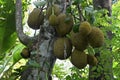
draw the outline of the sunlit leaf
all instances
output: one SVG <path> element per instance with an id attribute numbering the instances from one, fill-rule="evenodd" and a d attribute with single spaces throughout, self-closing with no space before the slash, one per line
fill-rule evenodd
<path id="1" fill-rule="evenodd" d="M 46 3 L 46 1 L 35 1 L 32 3 L 36 6 L 44 6 Z"/>

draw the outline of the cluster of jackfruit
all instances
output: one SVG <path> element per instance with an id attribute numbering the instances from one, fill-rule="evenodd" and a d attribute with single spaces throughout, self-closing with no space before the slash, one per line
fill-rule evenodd
<path id="1" fill-rule="evenodd" d="M 69 14 L 66 15 L 65 13 L 62 13 L 60 8 L 59 5 L 55 4 L 54 4 L 50 6 L 46 9 L 46 14 L 45 16 L 43 10 L 39 9 L 41 8 L 34 8 L 32 12 L 29 14 L 27 22 L 29 27 L 33 29 L 39 29 L 40 28 L 40 24 L 41 26 L 44 22 L 44 17 L 48 20 L 50 25 L 54 27 L 58 36 L 61 37 L 65 36 L 67 34 L 72 30 L 73 22 L 73 17 Z"/>
<path id="2" fill-rule="evenodd" d="M 83 51 L 88 47 L 86 46 L 90 45 L 94 48 L 98 48 L 102 46 L 104 43 L 104 34 L 103 33 L 99 28 L 95 27 L 90 27 L 92 26 L 88 23 L 90 22 L 85 21 L 83 23 L 82 21 L 79 27 L 79 32 L 74 33 L 72 30 L 71 35 L 71 39 L 73 46 L 77 49 L 81 51 Z"/>
<path id="3" fill-rule="evenodd" d="M 61 13 L 59 6 L 57 4 L 53 4 L 55 5 L 52 5 L 47 8 L 46 15 L 49 21 L 49 24 L 55 28 L 58 36 L 60 37 L 64 37 L 66 34 L 70 33 L 70 32 L 72 29 L 73 23 L 73 19 L 71 15 L 70 14 L 66 15 L 65 13 Z"/>
<path id="4" fill-rule="evenodd" d="M 65 36 L 72 30 L 73 24 L 73 19 L 71 15 L 67 14 L 67 15 L 64 13 L 62 13 L 60 8 L 59 5 L 55 4 L 53 4 L 49 6 L 48 7 L 46 10 L 46 15 L 44 16 L 43 10 L 42 10 L 39 8 L 34 8 L 32 12 L 29 15 L 28 20 L 27 22 L 29 27 L 33 29 L 35 29 L 35 30 L 40 28 L 40 24 L 41 26 L 44 22 L 44 17 L 49 21 L 49 25 L 53 26 L 53 27 L 55 30 L 57 35 L 57 39 L 54 42 L 54 53 L 57 58 L 62 59 L 67 59 L 70 55 L 72 51 L 72 45 L 70 39 L 67 37 Z"/>
<path id="5" fill-rule="evenodd" d="M 96 57 L 94 55 L 86 54 L 85 51 L 80 51 L 76 49 L 74 49 L 71 55 L 71 63 L 78 68 L 81 69 L 85 68 L 87 65 L 88 64 L 92 66 L 93 66 L 97 65 L 98 61 Z"/>
<path id="6" fill-rule="evenodd" d="M 94 48 L 98 48 L 102 46 L 104 42 L 104 35 L 100 29 L 96 27 L 91 27 L 90 23 L 86 21 L 80 23 L 78 32 L 75 33 L 72 29 L 74 24 L 73 18 L 72 15 L 63 13 L 61 13 L 61 11 L 58 5 L 56 4 L 52 4 L 54 5 L 49 6 L 46 11 L 46 19 L 48 20 L 50 25 L 56 30 L 57 37 L 55 41 L 54 40 L 53 50 L 54 54 L 57 58 L 62 60 L 65 59 L 66 59 L 71 56 L 71 63 L 77 67 L 77 68 L 81 69 L 85 67 L 88 64 L 93 66 L 97 64 L 98 63 L 97 59 L 94 55 L 86 54 L 84 50 L 87 49 L 88 45 L 90 45 Z M 33 29 L 39 29 L 40 27 L 40 25 L 42 25 L 44 21 L 44 16 L 43 11 L 38 8 L 35 8 L 30 14 L 28 18 L 28 25 Z M 70 34 L 70 38 L 66 37 L 66 36 L 69 32 Z M 72 52 L 73 45 L 75 49 Z M 27 53 L 29 52 L 24 52 Z"/>
<path id="7" fill-rule="evenodd" d="M 58 5 L 56 4 L 49 6 L 46 11 L 46 17 L 48 20 L 50 25 L 53 26 L 53 27 L 56 31 L 57 37 L 55 41 L 54 42 L 53 48 L 54 54 L 57 58 L 62 60 L 66 59 L 71 55 L 72 51 L 72 45 L 71 40 L 67 37 L 65 36 L 72 30 L 73 24 L 73 19 L 71 15 L 67 15 L 64 13 L 62 13 Z"/>
<path id="8" fill-rule="evenodd" d="M 79 27 L 79 31 L 75 33 L 74 31 L 71 31 L 71 39 L 70 37 L 72 44 L 75 48 L 72 53 L 71 56 L 71 63 L 78 68 L 81 69 L 83 68 L 88 64 L 92 66 L 94 66 L 98 63 L 97 58 L 93 55 L 87 54 L 86 55 L 84 50 L 87 49 L 88 45 L 90 45 L 94 48 L 98 48 L 102 46 L 104 42 L 104 35 L 103 33 L 99 28 L 95 27 L 91 27 L 90 23 L 86 21 L 82 22 L 81 22 Z"/>

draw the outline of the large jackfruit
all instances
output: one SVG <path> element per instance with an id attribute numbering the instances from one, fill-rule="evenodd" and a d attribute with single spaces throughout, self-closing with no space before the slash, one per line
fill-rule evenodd
<path id="1" fill-rule="evenodd" d="M 40 27 L 40 25 L 42 25 L 44 21 L 44 15 L 42 11 L 41 12 L 39 8 L 34 8 L 32 12 L 29 14 L 27 24 L 28 22 L 28 26 L 33 29 L 39 29 Z"/>
<path id="2" fill-rule="evenodd" d="M 87 54 L 84 53 L 86 52 L 82 52 L 76 49 L 72 52 L 71 57 L 71 63 L 78 68 L 81 69 L 85 68 L 87 64 Z"/>
<path id="3" fill-rule="evenodd" d="M 101 47 L 104 43 L 104 35 L 102 31 L 98 28 L 97 27 L 93 27 L 92 30 L 88 36 L 88 41 L 90 45 L 94 48 L 96 48 Z"/>
<path id="4" fill-rule="evenodd" d="M 83 51 L 87 48 L 88 44 L 87 39 L 86 37 L 81 35 L 79 32 L 75 33 L 72 31 L 71 32 L 71 37 L 70 38 L 72 42 L 72 45 L 77 49 L 81 51 Z"/>
<path id="5" fill-rule="evenodd" d="M 72 49 L 72 45 L 70 39 L 69 38 L 61 37 L 62 38 L 57 38 L 54 43 L 54 48 L 53 46 L 54 50 L 54 55 L 59 59 L 64 60 L 62 59 L 67 59 L 71 54 Z"/>

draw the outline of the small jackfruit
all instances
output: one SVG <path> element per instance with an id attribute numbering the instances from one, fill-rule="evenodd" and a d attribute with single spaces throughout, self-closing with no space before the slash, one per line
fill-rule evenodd
<path id="1" fill-rule="evenodd" d="M 67 59 L 71 54 L 72 49 L 72 45 L 70 39 L 66 37 L 60 37 L 62 38 L 58 38 L 55 40 L 53 48 L 54 48 L 54 55 L 59 59 L 64 60 L 62 59 Z"/>
<path id="2" fill-rule="evenodd" d="M 81 35 L 79 32 L 75 33 L 72 31 L 71 31 L 70 35 L 71 34 L 70 38 L 72 42 L 72 45 L 77 49 L 81 51 L 83 51 L 87 48 L 88 44 L 87 39 L 86 37 Z"/>
<path id="3" fill-rule="evenodd" d="M 81 69 L 85 68 L 87 64 L 87 54 L 84 53 L 86 52 L 82 52 L 76 49 L 72 52 L 71 57 L 71 63 L 78 68 Z"/>
<path id="4" fill-rule="evenodd" d="M 92 28 L 91 27 L 89 22 L 85 21 L 83 23 L 82 21 L 79 27 L 79 31 L 83 36 L 87 36 L 91 31 Z"/>
<path id="5" fill-rule="evenodd" d="M 46 16 L 49 20 L 50 15 L 52 15 L 52 7 L 54 11 L 54 13 L 57 17 L 60 13 L 60 9 L 58 5 L 56 4 L 52 5 L 54 6 L 49 6 L 46 11 Z"/>
<path id="6" fill-rule="evenodd" d="M 34 8 L 32 12 L 29 14 L 27 22 L 29 27 L 33 29 L 39 29 L 40 27 L 40 25 L 42 25 L 44 21 L 44 15 L 42 11 L 40 13 L 40 9 L 38 8 Z"/>
<path id="7" fill-rule="evenodd" d="M 29 58 L 30 56 L 30 52 L 28 48 L 24 48 L 21 53 L 21 56 L 24 58 Z"/>
<path id="8" fill-rule="evenodd" d="M 93 66 L 97 65 L 98 61 L 96 57 L 93 55 L 87 54 L 87 63 L 92 66 Z"/>
<path id="9" fill-rule="evenodd" d="M 52 14 L 51 16 L 50 14 L 49 20 L 49 24 L 53 26 L 56 26 L 58 24 L 58 20 L 56 15 Z"/>
<path id="10" fill-rule="evenodd" d="M 102 31 L 98 28 L 97 27 L 93 27 L 89 35 L 88 36 L 88 41 L 90 45 L 94 48 L 96 48 L 101 47 L 104 43 L 104 35 Z"/>

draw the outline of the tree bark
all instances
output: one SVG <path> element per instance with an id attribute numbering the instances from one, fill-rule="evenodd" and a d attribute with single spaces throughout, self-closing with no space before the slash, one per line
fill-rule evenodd
<path id="1" fill-rule="evenodd" d="M 93 68 L 94 67 L 90 66 L 89 71 L 89 80 L 113 80 L 114 78 L 113 79 L 113 74 L 112 70 L 113 62 L 112 56 L 108 55 L 110 56 L 104 59 L 105 58 L 101 58 L 100 57 L 102 55 L 101 52 L 99 52 L 95 54 L 96 56 L 97 57 L 101 59 L 99 61 L 98 65 L 95 67 L 97 67 L 94 71 L 92 70 Z M 110 17 L 112 12 L 111 7 L 111 0 L 93 0 L 93 3 L 94 9 L 100 10 L 101 9 L 107 9 L 108 11 L 108 16 Z M 111 40 L 113 35 L 112 32 L 113 31 L 106 31 L 107 36 L 109 40 Z M 104 44 L 109 44 L 109 47 L 106 47 L 106 51 L 107 49 L 111 54 L 112 52 L 112 48 L 110 43 L 106 43 Z M 97 76 L 92 77 L 90 77 L 94 75 L 94 73 L 100 74 L 100 75 L 96 77 Z M 98 72 L 97 69 L 99 67 L 103 68 Z M 109 22 L 110 24 L 112 23 L 110 22 Z"/>
<path id="2" fill-rule="evenodd" d="M 55 64 L 56 58 L 53 54 L 53 44 L 56 37 L 56 33 L 54 28 L 53 27 L 49 25 L 49 23 L 47 19 L 44 20 L 44 24 L 40 26 L 40 31 L 38 35 L 34 37 L 31 37 L 27 36 L 24 32 L 23 34 L 22 21 L 22 4 L 21 0 L 16 0 L 16 28 L 18 35 L 19 39 L 22 43 L 30 48 L 31 48 L 32 52 L 31 50 L 31 55 L 29 60 L 27 64 L 26 63 L 26 67 L 28 65 L 30 66 L 23 72 L 22 72 L 20 80 L 52 80 L 52 79 L 51 75 L 54 64 Z M 58 1 L 54 3 L 56 3 L 60 6 L 61 12 L 64 12 L 66 8 L 66 3 L 65 5 L 66 1 L 64 0 L 55 0 Z"/>
<path id="3" fill-rule="evenodd" d="M 22 1 L 20 0 L 16 0 L 16 29 L 18 36 L 18 37 L 21 42 L 22 43 L 27 46 L 32 46 L 33 43 L 37 42 L 37 37 L 31 37 L 27 36 L 24 32 L 23 34 L 22 20 Z"/>

